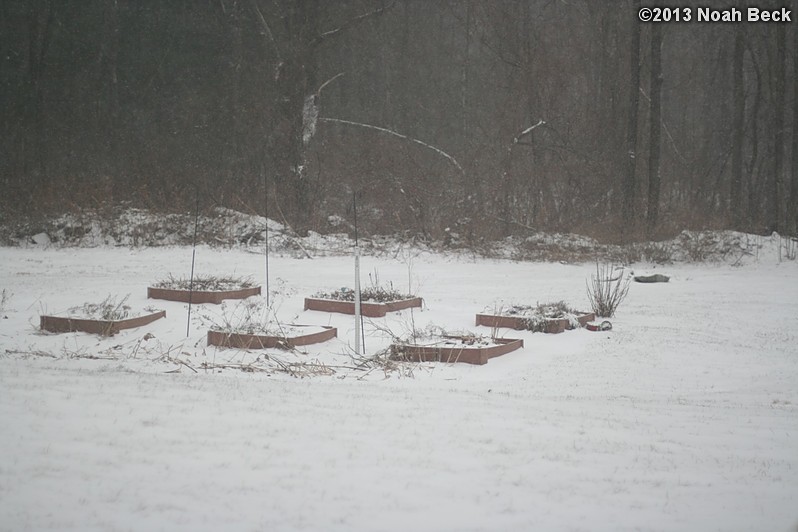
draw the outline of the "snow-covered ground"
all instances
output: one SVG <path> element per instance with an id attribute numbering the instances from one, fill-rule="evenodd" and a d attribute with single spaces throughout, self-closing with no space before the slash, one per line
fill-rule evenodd
<path id="1" fill-rule="evenodd" d="M 245 372 L 231 366 L 269 367 L 258 354 L 205 346 L 207 327 L 236 306 L 195 305 L 188 339 L 185 304 L 146 299 L 146 285 L 169 274 L 188 275 L 191 248 L 128 249 L 124 248 L 62 249 L 0 248 L 0 290 L 5 290 L 0 330 L 0 530 L 759 530 L 794 531 L 798 525 L 798 263 L 779 260 L 772 245 L 740 266 L 721 264 L 635 265 L 635 271 L 670 274 L 669 284 L 633 284 L 609 332 L 570 331 L 556 336 L 501 330 L 504 336 L 524 338 L 525 348 L 480 366 L 423 364 L 391 372 L 352 369 L 353 318 L 303 310 L 303 296 L 352 284 L 352 258 L 271 258 L 273 299 L 281 322 L 337 326 L 339 338 L 297 354 L 268 351 L 283 362 L 319 362 L 300 379 L 279 371 Z M 473 325 L 475 314 L 490 305 L 560 301 L 586 310 L 585 281 L 596 266 L 465 259 L 405 251 L 391 256 L 362 258 L 364 285 L 369 273 L 425 297 L 426 309 L 366 322 L 366 347 L 370 354 L 389 345 L 386 328 L 398 334 L 428 324 L 491 333 Z M 39 315 L 105 299 L 110 294 L 125 297 L 134 309 L 152 305 L 167 310 L 167 318 L 107 339 L 82 333 L 44 334 L 37 330 Z M 263 280 L 264 257 L 246 251 L 197 248 L 196 273 L 244 275 Z"/>

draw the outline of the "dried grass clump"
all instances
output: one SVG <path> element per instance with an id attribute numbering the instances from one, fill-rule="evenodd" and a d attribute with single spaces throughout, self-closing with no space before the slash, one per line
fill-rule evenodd
<path id="1" fill-rule="evenodd" d="M 69 308 L 69 315 L 79 315 L 87 318 L 108 321 L 116 321 L 125 319 L 130 316 L 131 307 L 127 305 L 127 301 L 130 295 L 128 294 L 118 302 L 115 296 L 108 295 L 101 303 L 85 303 L 81 306 Z"/>
<path id="2" fill-rule="evenodd" d="M 239 301 L 232 305 L 224 302 L 219 306 L 221 313 L 200 314 L 200 319 L 204 325 L 208 325 L 213 330 L 235 333 L 270 335 L 279 335 L 280 325 L 273 313 L 273 309 L 267 305 L 264 297 L 251 297 L 244 300 Z"/>
<path id="3" fill-rule="evenodd" d="M 369 281 L 369 285 L 361 289 L 361 301 L 379 303 L 384 303 L 409 299 L 415 297 L 414 295 L 402 292 L 394 288 L 392 281 L 384 286 L 380 281 L 378 272 L 368 273 Z M 355 302 L 355 291 L 347 286 L 331 292 L 320 292 L 314 295 L 315 298 L 342 301 Z"/>

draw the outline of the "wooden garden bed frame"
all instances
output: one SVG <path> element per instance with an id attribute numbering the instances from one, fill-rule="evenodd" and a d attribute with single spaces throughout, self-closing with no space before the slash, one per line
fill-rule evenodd
<path id="1" fill-rule="evenodd" d="M 232 290 L 225 290 L 211 291 L 175 289 L 152 287 L 148 287 L 147 292 L 147 297 L 150 298 L 196 304 L 208 303 L 217 304 L 221 304 L 224 299 L 242 299 L 261 294 L 261 286 L 243 288 Z"/>
<path id="2" fill-rule="evenodd" d="M 439 346 L 404 344 L 391 344 L 391 354 L 412 361 L 430 361 L 448 363 L 465 363 L 477 365 L 485 365 L 489 359 L 503 355 L 524 347 L 523 339 L 492 338 L 491 340 L 499 345 L 489 346 Z M 453 339 L 462 339 L 462 337 L 449 337 Z"/>
<path id="3" fill-rule="evenodd" d="M 44 315 L 40 317 L 40 329 L 58 333 L 69 332 L 84 332 L 106 336 L 112 336 L 121 330 L 143 326 L 166 316 L 166 311 L 160 311 L 140 316 L 117 320 L 102 320 L 83 318 L 52 316 Z"/>
<path id="4" fill-rule="evenodd" d="M 361 315 L 372 318 L 383 317 L 389 312 L 394 312 L 410 308 L 420 308 L 423 303 L 423 299 L 418 297 L 381 303 L 367 302 L 361 302 Z M 309 297 L 305 298 L 304 309 L 327 312 L 332 312 L 355 315 L 355 303 L 350 301 L 346 301 Z"/>
<path id="5" fill-rule="evenodd" d="M 508 328 L 516 330 L 528 330 L 528 326 L 529 318 L 518 316 L 509 316 L 482 314 L 476 314 L 476 325 L 481 325 L 493 328 Z M 544 321 L 544 332 L 554 334 L 561 333 L 567 329 L 571 328 L 569 320 L 564 318 L 551 318 Z M 577 319 L 581 327 L 585 327 L 587 323 L 595 320 L 595 313 L 586 313 L 577 315 Z"/>
<path id="6" fill-rule="evenodd" d="M 337 328 L 322 325 L 323 330 L 305 335 L 288 336 L 249 334 L 212 330 L 207 332 L 207 345 L 245 349 L 290 348 L 324 342 L 333 338 L 337 337 Z M 291 325 L 287 327 L 312 327 L 304 326 Z"/>

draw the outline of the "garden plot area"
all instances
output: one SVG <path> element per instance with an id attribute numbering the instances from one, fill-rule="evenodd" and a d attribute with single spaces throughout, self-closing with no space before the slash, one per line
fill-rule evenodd
<path id="1" fill-rule="evenodd" d="M 207 332 L 229 320 L 239 302 L 193 305 L 188 331 L 186 303 L 147 299 L 147 285 L 170 274 L 185 276 L 191 267 L 190 247 L 150 249 L 0 249 L 0 290 L 5 290 L 0 317 L 0 528 L 47 530 L 241 530 L 795 530 L 798 517 L 798 265 L 765 250 L 745 264 L 633 265 L 635 271 L 667 273 L 669 283 L 633 284 L 608 333 L 576 329 L 554 335 L 474 326 L 474 315 L 484 309 L 563 300 L 578 309 L 590 309 L 584 285 L 596 266 L 509 262 L 404 251 L 393 258 L 362 257 L 362 268 L 404 291 L 424 297 L 424 306 L 364 320 L 366 355 L 386 351 L 394 339 L 430 327 L 524 340 L 524 347 L 479 366 L 425 362 L 397 364 L 353 356 L 354 317 L 304 309 L 304 296 L 353 284 L 352 258 L 272 258 L 268 319 L 287 324 L 337 328 L 337 338 L 289 350 L 220 348 L 207 344 Z M 106 299 L 113 294 L 135 309 L 156 305 L 167 317 L 111 336 L 39 331 L 40 317 Z M 197 273 L 248 276 L 263 287 L 264 257 L 253 252 L 197 248 Z"/>

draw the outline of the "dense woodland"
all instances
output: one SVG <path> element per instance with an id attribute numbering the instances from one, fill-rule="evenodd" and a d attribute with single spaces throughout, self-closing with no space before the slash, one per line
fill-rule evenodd
<path id="1" fill-rule="evenodd" d="M 351 222 L 353 197 L 357 197 L 359 221 L 367 231 L 433 236 L 455 233 L 465 242 L 539 230 L 580 232 L 611 240 L 663 237 L 685 228 L 734 228 L 757 232 L 795 232 L 798 219 L 798 42 L 794 23 L 640 23 L 637 0 L 83 0 L 0 0 L 0 205 L 6 216 L 41 214 L 127 202 L 133 206 L 183 212 L 220 205 L 285 220 L 299 230 L 328 230 L 331 214 Z M 764 0 L 757 7 L 792 8 L 794 20 L 798 6 Z"/>

